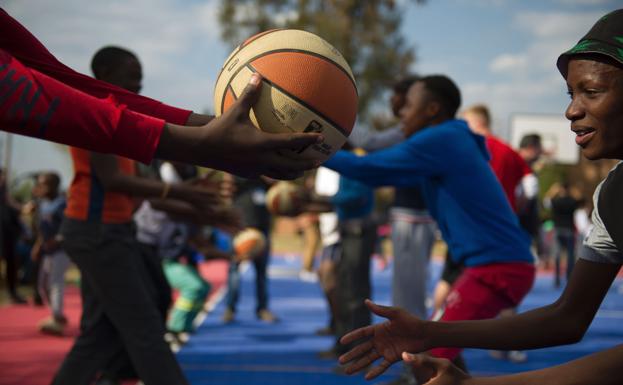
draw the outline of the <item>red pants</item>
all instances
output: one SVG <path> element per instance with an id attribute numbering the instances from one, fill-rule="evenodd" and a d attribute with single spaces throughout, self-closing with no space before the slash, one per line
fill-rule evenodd
<path id="1" fill-rule="evenodd" d="M 444 306 L 440 311 L 433 315 L 433 320 L 446 321 L 473 320 L 494 318 L 504 309 L 517 307 L 534 283 L 536 268 L 530 263 L 500 263 L 475 267 L 466 268 L 453 286 Z M 462 348 L 435 348 L 429 352 L 432 356 L 446 358 L 452 360 L 461 352 Z"/>

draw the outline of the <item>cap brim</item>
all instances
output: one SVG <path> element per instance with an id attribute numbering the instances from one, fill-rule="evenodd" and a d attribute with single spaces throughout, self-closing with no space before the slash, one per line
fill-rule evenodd
<path id="1" fill-rule="evenodd" d="M 573 56 L 584 55 L 590 55 L 592 54 L 606 56 L 623 65 L 623 58 L 617 48 L 604 45 L 592 45 L 591 48 L 579 48 L 582 42 L 571 49 L 563 53 L 558 57 L 556 65 L 562 76 L 566 79 L 568 70 L 568 65 L 569 61 Z"/>

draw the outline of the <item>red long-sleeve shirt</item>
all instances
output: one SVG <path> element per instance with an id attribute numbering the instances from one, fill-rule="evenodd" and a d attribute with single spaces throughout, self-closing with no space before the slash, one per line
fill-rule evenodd
<path id="1" fill-rule="evenodd" d="M 113 153 L 147 163 L 152 159 L 160 138 L 165 121 L 177 124 L 185 124 L 191 111 L 176 108 L 136 94 L 76 72 L 60 62 L 25 28 L 0 8 L 0 129 L 18 134 L 35 137 L 103 153 Z"/>
<path id="2" fill-rule="evenodd" d="M 508 145 L 491 134 L 486 137 L 486 144 L 491 156 L 489 163 L 501 184 L 510 204 L 514 211 L 517 211 L 516 195 L 516 189 L 523 177 L 533 172 L 528 165 L 519 154 Z"/>

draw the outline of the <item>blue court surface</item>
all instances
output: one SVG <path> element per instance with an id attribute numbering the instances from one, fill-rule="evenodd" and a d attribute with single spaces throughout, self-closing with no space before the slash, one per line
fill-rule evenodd
<path id="1" fill-rule="evenodd" d="M 332 338 L 316 336 L 314 332 L 327 324 L 328 319 L 325 301 L 318 283 L 300 281 L 297 275 L 301 264 L 297 257 L 273 257 L 270 267 L 270 308 L 281 318 L 278 324 L 265 324 L 255 319 L 254 268 L 245 269 L 242 281 L 242 291 L 235 322 L 226 326 L 220 319 L 224 309 L 223 301 L 219 302 L 178 355 L 184 371 L 193 385 L 207 384 L 216 385 L 286 384 L 312 385 L 325 384 L 365 384 L 372 385 L 393 379 L 400 370 L 399 365 L 395 365 L 384 375 L 372 381 L 365 381 L 362 375 L 346 376 L 335 372 L 336 362 L 317 358 L 317 352 L 328 349 L 332 344 Z M 488 351 L 472 349 L 464 351 L 464 356 L 471 373 L 483 375 L 510 373 L 552 366 L 604 349 L 623 343 L 623 295 L 618 287 L 623 287 L 623 281 L 616 280 L 584 339 L 579 344 L 529 351 L 527 363 L 516 364 L 491 358 Z M 522 311 L 553 302 L 559 295 L 562 289 L 554 289 L 551 276 L 540 274 L 535 286 L 522 305 Z M 374 300 L 383 304 L 390 304 L 391 266 L 380 272 L 375 265 L 373 271 Z M 431 287 L 439 273 L 440 264 L 433 262 L 431 266 Z"/>

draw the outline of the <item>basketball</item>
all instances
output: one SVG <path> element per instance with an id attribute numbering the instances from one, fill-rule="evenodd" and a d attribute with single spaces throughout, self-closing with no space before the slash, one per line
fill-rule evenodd
<path id="1" fill-rule="evenodd" d="M 235 254 L 243 259 L 253 259 L 262 255 L 266 249 L 267 245 L 266 238 L 262 232 L 255 228 L 246 228 L 240 232 L 233 238 L 232 243 Z"/>
<path id="2" fill-rule="evenodd" d="M 215 115 L 219 116 L 226 111 L 242 93 L 253 73 L 259 73 L 263 79 L 259 100 L 251 109 L 250 118 L 255 126 L 267 132 L 276 133 L 318 132 L 323 134 L 325 141 L 296 151 L 302 158 L 324 161 L 341 148 L 351 132 L 356 119 L 358 98 L 355 81 L 349 65 L 336 49 L 317 35 L 302 30 L 286 29 L 277 29 L 263 32 L 249 38 L 236 48 L 226 60 L 217 79 L 215 90 Z"/>
<path id="3" fill-rule="evenodd" d="M 266 205 L 269 212 L 275 215 L 281 215 L 285 216 L 297 214 L 297 210 L 303 199 L 303 191 L 301 187 L 291 182 L 282 181 L 275 184 L 267 191 L 266 198 Z"/>

